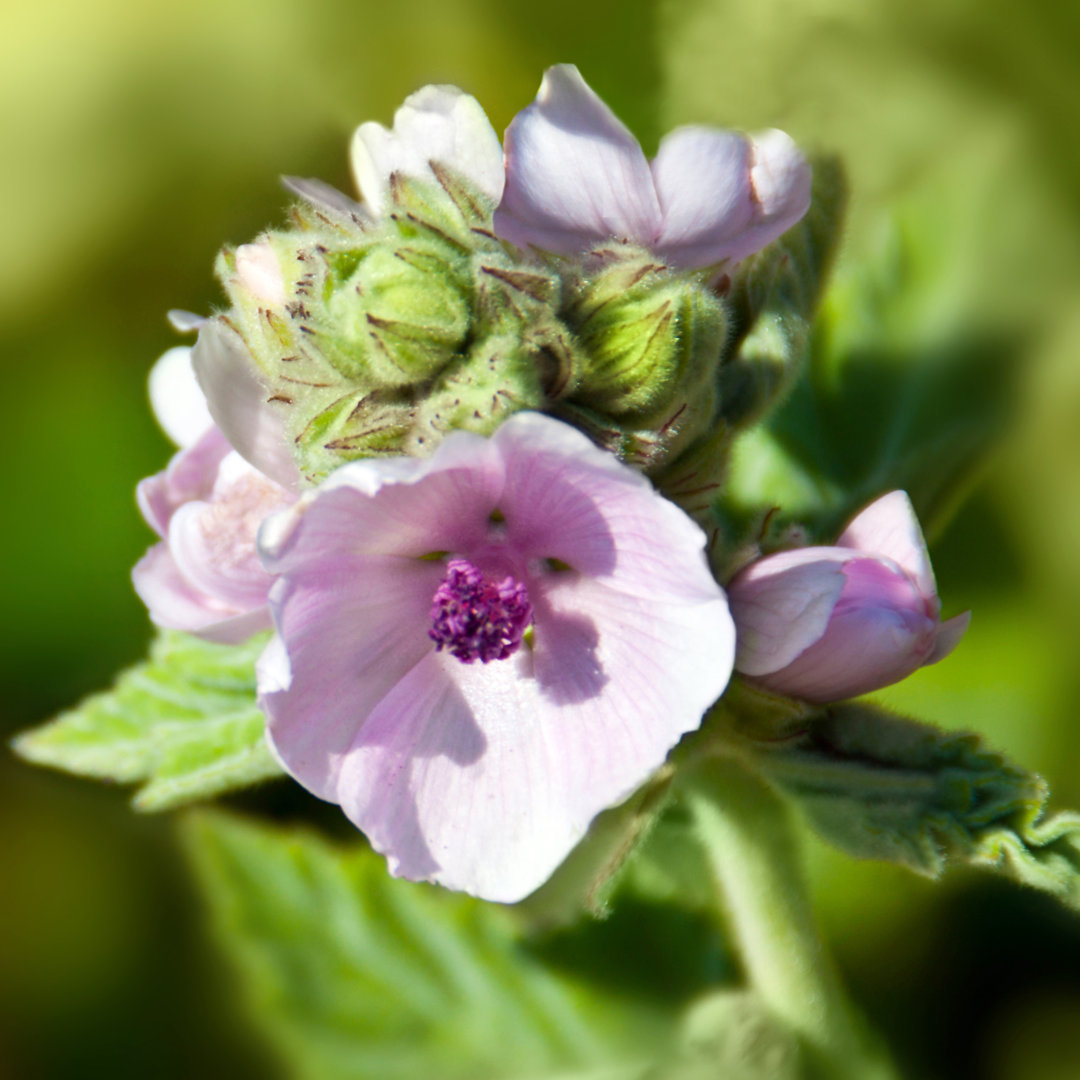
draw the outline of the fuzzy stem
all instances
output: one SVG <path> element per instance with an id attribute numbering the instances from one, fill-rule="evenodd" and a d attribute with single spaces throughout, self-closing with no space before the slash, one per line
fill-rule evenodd
<path id="1" fill-rule="evenodd" d="M 808 898 L 786 807 L 766 784 L 736 761 L 711 757 L 686 772 L 684 792 L 729 918 L 731 933 L 740 952 L 749 984 L 766 1006 L 800 1036 L 817 1076 L 848 1080 L 895 1080 L 897 1072 L 877 1040 L 870 1034 L 850 1002 L 820 936 Z"/>

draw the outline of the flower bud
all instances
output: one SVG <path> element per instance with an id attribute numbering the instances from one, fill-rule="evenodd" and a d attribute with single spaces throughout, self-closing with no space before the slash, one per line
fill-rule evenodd
<path id="1" fill-rule="evenodd" d="M 939 599 L 923 537 L 906 492 L 895 491 L 877 500 L 854 519 L 833 547 L 811 547 L 783 552 L 757 560 L 736 575 L 728 587 L 729 603 L 738 628 L 736 670 L 769 691 L 816 703 L 827 703 L 866 693 L 901 680 L 921 666 L 942 660 L 956 645 L 968 627 L 970 612 L 941 623 Z"/>
<path id="2" fill-rule="evenodd" d="M 260 301 L 279 307 L 285 304 L 285 284 L 277 254 L 267 240 L 262 240 L 252 244 L 241 245 L 235 252 L 235 266 L 239 284 Z"/>
<path id="3" fill-rule="evenodd" d="M 464 341 L 471 323 L 466 283 L 460 280 L 459 258 L 415 239 L 398 245 L 382 244 L 371 247 L 359 260 L 355 270 L 348 278 L 338 280 L 326 300 L 326 321 L 351 349 L 363 354 L 367 376 L 378 386 L 414 385 L 436 375 L 451 359 Z"/>
<path id="4" fill-rule="evenodd" d="M 694 278 L 673 274 L 649 256 L 640 254 L 609 263 L 584 283 L 568 315 L 569 324 L 579 336 L 588 359 L 575 397 L 583 404 L 616 418 L 632 414 L 649 418 L 669 413 L 674 402 L 706 395 L 711 402 L 716 371 L 726 332 L 725 314 L 720 300 Z"/>
<path id="5" fill-rule="evenodd" d="M 437 164 L 415 176 L 394 172 L 388 177 L 380 217 L 343 210 L 323 192 L 302 183 L 298 190 L 305 204 L 294 209 L 293 228 L 265 234 L 257 243 L 222 252 L 216 267 L 233 305 L 216 331 L 248 356 L 247 381 L 258 390 L 263 412 L 272 411 L 282 430 L 282 443 L 308 481 L 317 481 L 348 460 L 397 454 L 428 455 L 447 431 L 457 427 L 488 434 L 513 411 L 542 410 L 576 390 L 583 352 L 559 315 L 563 302 L 562 280 L 549 269 L 511 254 L 486 228 L 494 202 L 464 178 Z M 208 370 L 217 361 L 204 346 L 200 376 L 205 386 L 218 386 Z M 243 432 L 228 431 L 233 445 Z"/>

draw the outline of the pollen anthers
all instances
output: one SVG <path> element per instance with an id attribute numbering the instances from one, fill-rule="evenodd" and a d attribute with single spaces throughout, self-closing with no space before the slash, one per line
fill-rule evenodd
<path id="1" fill-rule="evenodd" d="M 436 643 L 436 652 L 445 649 L 462 662 L 471 664 L 478 659 L 483 663 L 506 659 L 517 651 L 534 615 L 526 585 L 510 575 L 498 582 L 486 577 L 480 569 L 467 559 L 455 558 L 447 562 L 447 572 L 432 598 L 430 638 Z"/>

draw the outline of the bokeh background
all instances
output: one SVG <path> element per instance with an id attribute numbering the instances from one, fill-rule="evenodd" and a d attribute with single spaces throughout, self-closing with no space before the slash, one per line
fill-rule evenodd
<path id="1" fill-rule="evenodd" d="M 1042 0 L 532 0 L 308 0 L 191 0 L 181 7 L 122 0 L 42 0 L 0 8 L 0 202 L 5 208 L 0 259 L 0 458 L 5 464 L 0 731 L 11 735 L 110 682 L 114 670 L 142 655 L 150 625 L 128 582 L 129 569 L 151 540 L 131 497 L 137 479 L 162 467 L 170 451 L 145 405 L 145 376 L 154 358 L 177 341 L 163 316 L 171 306 L 205 312 L 222 301 L 209 269 L 221 242 L 242 242 L 283 216 L 279 173 L 318 176 L 348 189 L 347 137 L 362 119 L 388 121 L 404 96 L 426 82 L 454 82 L 480 97 L 498 130 L 532 98 L 546 64 L 571 60 L 651 148 L 665 128 L 684 121 L 785 129 L 803 144 L 839 151 L 849 165 L 854 197 L 841 270 L 852 276 L 889 253 L 889 214 L 899 209 L 933 231 L 935 258 L 912 269 L 891 330 L 911 348 L 942 334 L 999 342 L 1017 373 L 1010 420 L 933 555 L 948 613 L 974 608 L 972 632 L 954 658 L 881 695 L 886 702 L 949 727 L 974 729 L 1050 780 L 1059 806 L 1080 804 L 1080 28 L 1080 5 Z M 202 916 L 169 819 L 132 815 L 121 791 L 33 769 L 4 752 L 0 757 L 0 1076 L 29 1080 L 93 1075 L 174 1078 L 274 1075 L 274 1065 L 237 1015 L 229 975 L 203 933 Z M 916 1078 L 1080 1079 L 1080 921 L 1050 900 L 975 873 L 956 873 L 937 886 L 890 867 L 856 864 L 809 844 L 808 859 L 821 919 L 855 995 Z"/>

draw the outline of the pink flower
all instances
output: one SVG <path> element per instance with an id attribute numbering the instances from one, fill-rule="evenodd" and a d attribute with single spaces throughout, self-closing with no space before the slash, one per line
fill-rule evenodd
<path id="1" fill-rule="evenodd" d="M 494 220 L 495 232 L 516 245 L 572 255 L 613 240 L 643 245 L 679 268 L 699 268 L 734 262 L 764 247 L 797 222 L 809 207 L 811 168 L 787 135 L 774 129 L 753 137 L 705 127 L 680 127 L 664 137 L 655 160 L 648 162 L 635 138 L 584 81 L 573 64 L 548 68 L 535 102 L 516 116 L 505 134 L 506 182 Z"/>
<path id="2" fill-rule="evenodd" d="M 905 678 L 919 667 L 942 660 L 958 644 L 970 621 L 970 611 L 942 623 L 935 581 L 920 528 L 907 494 L 897 490 L 873 502 L 852 521 L 834 547 L 810 547 L 767 556 L 744 568 L 727 589 L 739 636 L 735 669 L 770 691 L 816 703 L 837 701 L 875 690 Z"/>
<path id="3" fill-rule="evenodd" d="M 260 565 L 254 541 L 263 518 L 291 503 L 293 496 L 234 453 L 219 429 L 213 424 L 191 370 L 190 349 L 180 348 L 166 352 L 151 374 L 151 399 L 163 428 L 182 446 L 165 471 L 140 482 L 136 495 L 145 519 L 164 540 L 150 549 L 133 570 L 134 588 L 148 606 L 153 621 L 162 627 L 187 631 L 214 641 L 237 642 L 270 625 L 267 596 L 272 579 Z"/>
<path id="4" fill-rule="evenodd" d="M 627 796 L 657 768 L 681 735 L 696 728 L 729 679 L 735 634 L 723 593 L 708 571 L 702 530 L 640 477 L 568 425 L 539 414 L 518 413 L 489 439 L 452 431 L 430 459 L 380 459 L 348 463 L 263 526 L 258 540 L 266 568 L 278 578 L 270 597 L 278 633 L 258 663 L 258 682 L 271 744 L 287 771 L 319 797 L 338 803 L 400 876 L 436 882 L 492 900 L 514 902 L 538 887 L 578 841 L 595 813 Z"/>

